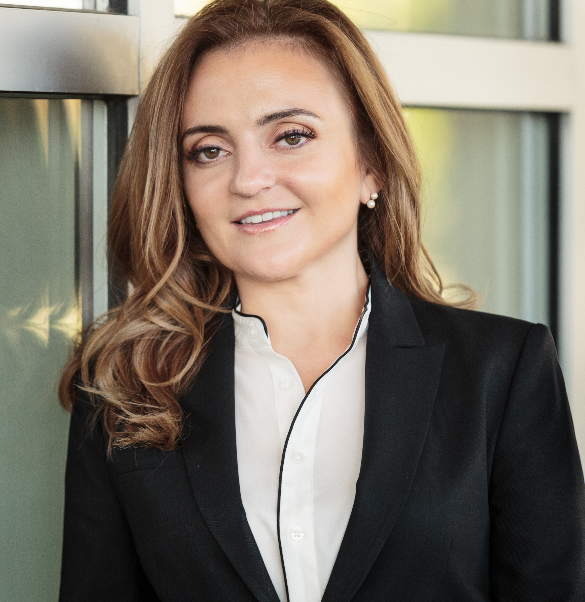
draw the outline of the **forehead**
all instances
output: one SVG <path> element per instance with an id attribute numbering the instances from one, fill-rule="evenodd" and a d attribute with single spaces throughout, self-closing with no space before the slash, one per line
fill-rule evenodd
<path id="1" fill-rule="evenodd" d="M 196 64 L 191 75 L 185 101 L 184 120 L 207 120 L 217 116 L 256 119 L 271 111 L 291 107 L 302 107 L 323 116 L 330 112 L 332 116 L 349 118 L 342 86 L 328 65 L 305 48 L 293 42 L 276 40 L 255 40 L 230 49 L 213 50 L 203 55 Z"/>

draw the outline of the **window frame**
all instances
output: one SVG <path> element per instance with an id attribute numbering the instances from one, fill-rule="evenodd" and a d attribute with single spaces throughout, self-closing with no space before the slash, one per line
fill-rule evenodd
<path id="1" fill-rule="evenodd" d="M 84 329 L 108 309 L 109 286 L 106 253 L 107 218 L 109 193 L 117 165 L 119 150 L 112 143 L 112 130 L 120 121 L 111 117 L 119 111 L 120 100 L 137 96 L 140 90 L 139 59 L 140 19 L 136 16 L 24 6 L 0 6 L 0 95 L 24 98 L 31 97 L 52 98 L 61 97 L 81 99 L 81 149 L 78 170 L 79 181 L 76 213 L 77 293 Z M 125 142 L 127 126 L 125 120 L 123 136 Z M 126 101 L 122 100 L 126 114 Z"/>

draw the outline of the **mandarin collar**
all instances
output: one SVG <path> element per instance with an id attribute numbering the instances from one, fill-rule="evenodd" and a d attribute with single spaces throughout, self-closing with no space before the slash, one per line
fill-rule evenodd
<path id="1" fill-rule="evenodd" d="M 256 315 L 241 313 L 241 303 L 238 296 L 232 310 L 232 315 L 234 323 L 234 333 L 237 347 L 242 348 L 249 348 L 270 347 L 271 345 L 269 334 L 266 324 L 262 317 Z M 363 309 L 353 334 L 355 334 L 357 328 L 357 335 L 352 338 L 356 341 L 364 335 L 368 331 L 369 317 L 371 310 L 371 285 L 369 282 L 366 294 L 366 298 Z"/>

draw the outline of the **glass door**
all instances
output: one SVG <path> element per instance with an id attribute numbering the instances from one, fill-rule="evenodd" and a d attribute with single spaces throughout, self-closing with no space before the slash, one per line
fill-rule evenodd
<path id="1" fill-rule="evenodd" d="M 56 391 L 59 375 L 71 345 L 83 327 L 108 308 L 108 288 L 105 246 L 108 189 L 113 179 L 115 159 L 120 147 L 112 142 L 126 136 L 126 126 L 118 118 L 126 103 L 123 99 L 138 93 L 138 18 L 118 15 L 102 15 L 92 12 L 0 7 L 0 46 L 3 62 L 0 78 L 0 360 L 0 572 L 0 599 L 12 602 L 54 602 L 58 596 L 62 534 L 64 475 L 69 416 L 58 404 Z"/>
<path id="2" fill-rule="evenodd" d="M 0 483 L 0 521 L 2 532 L 0 539 L 0 600 L 55 600 L 59 572 L 59 551 L 63 506 L 63 463 L 67 442 L 68 414 L 57 406 L 54 384 L 66 357 L 70 342 L 81 329 L 81 310 L 76 283 L 76 213 L 81 130 L 81 100 L 0 98 L 0 213 L 0 383 Z"/>

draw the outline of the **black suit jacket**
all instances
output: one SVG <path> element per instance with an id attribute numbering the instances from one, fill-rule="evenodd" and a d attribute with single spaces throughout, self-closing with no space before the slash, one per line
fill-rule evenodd
<path id="1" fill-rule="evenodd" d="M 322 601 L 328 602 L 414 601 L 418 602 L 527 601 L 585 601 L 585 487 L 570 412 L 552 338 L 546 327 L 481 313 L 454 309 L 411 299 L 391 286 L 376 266 L 372 274 L 372 308 L 367 339 L 364 442 L 361 468 L 352 514 Z M 183 401 L 188 431 L 180 447 L 167 453 L 154 449 L 135 448 L 116 451 L 113 461 L 106 460 L 106 440 L 101 427 L 89 430 L 90 405 L 82 394 L 72 416 L 67 469 L 61 602 L 139 602 L 248 601 L 279 602 L 248 524 L 240 496 L 235 439 L 233 322 L 229 314 L 214 338 L 212 351 Z"/>

